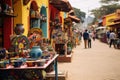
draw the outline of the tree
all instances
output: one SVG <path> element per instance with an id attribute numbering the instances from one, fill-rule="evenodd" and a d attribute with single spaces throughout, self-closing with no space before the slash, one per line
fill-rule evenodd
<path id="1" fill-rule="evenodd" d="M 91 10 L 91 14 L 93 14 L 95 16 L 95 20 L 94 21 L 97 21 L 97 19 L 100 19 L 102 17 L 106 15 L 111 14 L 111 13 L 114 13 L 117 9 L 120 9 L 120 5 L 117 2 L 120 1 L 120 0 L 101 0 L 100 2 L 103 4 L 101 7 Z M 114 3 L 113 3 L 114 2 Z M 116 2 L 116 3 L 115 3 Z"/>
<path id="2" fill-rule="evenodd" d="M 120 1 L 120 0 L 102 0 L 99 2 L 107 4 L 116 2 Z"/>
<path id="3" fill-rule="evenodd" d="M 99 18 L 105 15 L 106 15 L 110 14 L 114 12 L 118 9 L 120 8 L 120 5 L 118 4 L 112 4 L 110 5 L 104 5 L 99 8 L 91 10 L 92 13 L 90 14 L 92 14 L 97 18 Z"/>
<path id="4" fill-rule="evenodd" d="M 80 19 L 83 24 L 85 16 L 86 15 L 84 11 L 83 13 L 80 9 L 76 8 L 73 8 L 74 11 L 76 16 Z"/>

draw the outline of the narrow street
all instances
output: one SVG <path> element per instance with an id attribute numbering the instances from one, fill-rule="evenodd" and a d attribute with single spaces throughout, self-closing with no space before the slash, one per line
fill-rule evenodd
<path id="1" fill-rule="evenodd" d="M 110 49 L 109 46 L 107 44 L 103 43 L 98 40 L 94 41 L 92 41 L 92 48 L 84 49 L 84 45 L 83 41 L 80 43 L 82 44 L 73 49 L 73 53 L 72 62 L 70 63 L 58 63 L 59 71 L 66 71 L 68 72 L 68 76 L 67 80 L 120 80 L 120 50 L 116 49 L 113 48 L 113 45 Z"/>

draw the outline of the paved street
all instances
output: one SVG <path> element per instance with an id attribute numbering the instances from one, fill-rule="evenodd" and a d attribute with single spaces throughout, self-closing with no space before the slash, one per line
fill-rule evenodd
<path id="1" fill-rule="evenodd" d="M 110 49 L 109 46 L 107 44 L 103 43 L 99 42 L 101 41 L 95 40 L 97 41 L 92 41 L 92 48 L 86 49 L 84 49 L 84 45 L 82 40 L 82 44 L 73 49 L 73 53 L 72 62 L 70 63 L 58 63 L 58 67 L 60 68 L 57 68 L 61 71 L 68 71 L 68 76 L 67 80 L 120 80 L 120 50 L 116 49 L 113 48 L 113 45 Z"/>

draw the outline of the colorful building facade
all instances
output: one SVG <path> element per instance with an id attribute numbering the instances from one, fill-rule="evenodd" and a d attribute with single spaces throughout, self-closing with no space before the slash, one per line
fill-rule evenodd
<path id="1" fill-rule="evenodd" d="M 105 27 L 110 31 L 114 31 L 116 35 L 115 44 L 115 48 L 119 48 L 119 44 L 120 34 L 120 9 L 117 9 L 116 12 L 110 14 L 103 17 L 103 23 L 102 21 L 103 26 L 107 26 Z M 103 40 L 107 42 L 106 33 L 105 36 L 103 39 L 100 40 Z"/>
<path id="2" fill-rule="evenodd" d="M 116 12 L 110 14 L 103 17 L 103 25 L 108 26 L 106 27 L 110 30 L 114 30 L 116 33 L 118 31 L 120 27 L 118 26 L 120 25 L 119 20 L 119 14 L 117 9 Z"/>
<path id="3" fill-rule="evenodd" d="M 0 46 L 1 48 L 5 47 L 3 48 L 9 49 L 11 45 L 11 39 L 10 41 L 11 36 L 15 34 L 14 31 L 15 26 L 16 28 L 16 24 L 23 24 L 25 30 L 23 35 L 27 36 L 30 29 L 34 27 L 36 27 L 42 29 L 43 33 L 44 38 L 45 37 L 48 37 L 48 27 L 46 26 L 50 25 L 47 23 L 49 22 L 47 18 L 48 16 L 48 0 L 13 0 L 15 1 L 11 0 L 1 0 L 0 3 L 1 7 L 0 5 L 1 10 L 0 15 L 1 16 L 0 19 L 1 24 L 0 33 L 0 44 L 1 42 Z M 30 16 L 33 15 L 34 17 L 34 18 Z"/>
<path id="4" fill-rule="evenodd" d="M 14 28 L 15 28 L 17 24 L 23 24 L 24 28 L 24 32 L 23 35 L 27 36 L 30 29 L 36 27 L 36 28 L 40 28 L 42 31 L 44 39 L 45 38 L 50 38 L 51 30 L 52 30 L 51 21 L 54 21 L 56 17 L 57 14 L 58 19 L 59 17 L 60 23 L 63 29 L 64 23 L 64 18 L 69 17 L 65 15 L 67 15 L 67 14 L 72 8 L 70 4 L 67 0 L 61 0 L 58 2 L 54 4 L 54 0 L 5 0 L 1 0 L 0 3 L 1 4 L 5 3 L 6 4 L 11 8 L 12 12 L 12 14 L 5 16 L 5 13 L 4 16 L 6 17 L 0 17 L 2 19 L 0 19 L 1 21 L 4 20 L 1 24 L 2 28 L 0 28 L 0 35 L 3 37 L 0 37 L 0 41 L 1 45 L 0 44 L 1 49 L 3 47 L 9 49 L 10 45 L 11 46 L 10 42 L 11 43 L 10 37 L 16 34 L 14 32 Z M 0 16 L 3 16 L 1 13 Z M 52 1 L 52 3 L 50 2 Z"/>
<path id="5" fill-rule="evenodd" d="M 117 18 L 116 17 L 116 13 L 111 13 L 113 14 L 106 15 L 106 26 L 108 26 L 114 24 L 113 19 Z"/>
<path id="6" fill-rule="evenodd" d="M 40 28 L 44 31 L 43 32 L 44 37 L 47 37 L 47 31 L 48 21 L 45 21 L 45 22 L 41 20 L 41 16 L 46 18 L 47 20 L 48 14 L 48 0 L 28 0 L 30 1 L 26 4 L 23 4 L 25 0 L 18 0 L 14 5 L 14 10 L 15 12 L 13 13 L 17 14 L 17 16 L 14 20 L 14 26 L 19 23 L 25 24 L 24 25 L 25 30 L 24 35 L 27 35 L 29 30 L 31 29 L 29 28 L 38 27 L 36 28 Z M 19 9 L 18 7 L 19 5 Z"/>

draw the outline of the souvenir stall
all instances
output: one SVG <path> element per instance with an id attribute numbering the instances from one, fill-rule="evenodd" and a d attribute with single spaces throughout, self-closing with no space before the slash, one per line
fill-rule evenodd
<path id="1" fill-rule="evenodd" d="M 76 25 L 73 24 L 73 22 L 76 23 L 80 23 L 80 19 L 76 17 L 73 13 L 73 11 L 71 11 L 68 16 L 68 20 L 72 23 L 71 24 L 70 31 L 72 35 L 69 37 L 73 38 L 71 40 L 72 46 L 73 44 L 72 48 L 75 47 L 77 47 L 75 46 L 80 44 L 79 37 L 80 34 L 78 30 Z M 70 19 L 71 20 L 69 20 L 69 19 Z M 74 25 L 74 26 L 73 27 L 73 25 Z"/>
<path id="2" fill-rule="evenodd" d="M 51 43 L 47 40 L 42 40 L 42 31 L 38 28 L 32 28 L 29 32 L 28 37 L 24 36 L 23 33 L 24 31 L 23 24 L 17 24 L 14 30 L 14 32 L 17 34 L 12 37 L 11 38 L 11 48 L 10 50 L 2 49 L 0 51 L 0 79 L 7 80 L 42 80 L 46 78 L 46 73 L 51 71 L 55 70 L 55 80 L 58 80 L 57 73 L 57 58 L 58 56 L 54 50 L 49 43 Z M 45 45 L 43 46 L 41 48 L 41 45 Z"/>
<path id="3" fill-rule="evenodd" d="M 79 34 L 76 28 L 77 27 L 73 27 L 73 22 L 78 23 L 80 22 L 80 19 L 74 16 L 73 15 L 75 14 L 70 14 L 72 15 L 68 15 L 68 17 L 64 19 L 64 30 L 68 37 L 67 48 L 67 54 L 71 54 L 73 48 L 76 47 L 76 44 L 79 44 Z M 70 13 L 69 14 L 71 13 L 71 10 Z M 72 12 L 73 13 L 73 10 Z"/>
<path id="4" fill-rule="evenodd" d="M 119 49 L 120 49 L 120 17 L 116 17 L 118 18 L 114 19 L 114 24 L 113 25 L 109 25 L 109 28 L 110 26 L 111 30 L 114 30 L 116 34 L 117 39 L 116 37 L 115 42 L 114 48 Z"/>
<path id="5" fill-rule="evenodd" d="M 61 24 L 59 21 L 59 19 L 55 19 L 54 30 L 53 28 L 52 36 L 54 39 L 53 40 L 55 44 L 55 49 L 58 54 L 59 54 L 58 61 L 61 62 L 71 62 L 72 55 L 71 54 L 71 46 L 70 48 L 71 44 L 68 43 L 70 39 L 70 37 L 72 34 L 71 35 L 71 31 L 70 27 L 67 27 L 71 25 L 71 23 L 68 24 L 65 20 L 65 25 L 64 29 L 62 29 Z"/>
<path id="6" fill-rule="evenodd" d="M 61 61 L 65 62 L 67 54 L 67 41 L 68 39 L 66 34 L 63 29 L 62 30 L 61 23 L 59 17 L 56 17 L 54 21 L 54 28 L 52 32 L 53 43 L 54 45 L 55 50 L 57 53 L 58 55 L 59 53 L 58 61 L 61 62 L 63 62 Z M 61 59 L 61 57 L 62 57 L 62 58 Z"/>
<path id="7" fill-rule="evenodd" d="M 72 24 L 73 26 L 72 21 L 70 18 L 65 18 L 64 25 L 64 30 L 66 34 L 68 39 L 67 48 L 68 52 L 67 50 L 67 54 L 71 54 L 73 46 L 73 42 L 71 41 L 74 39 L 73 36 Z"/>
<path id="8" fill-rule="evenodd" d="M 62 38 L 64 38 L 63 35 L 64 35 L 61 24 L 62 22 L 62 21 L 60 17 L 60 11 L 56 9 L 56 8 L 51 5 L 50 6 L 50 14 L 51 12 L 50 17 L 50 33 L 51 43 L 58 55 L 59 53 L 59 56 L 64 55 L 66 54 L 65 45 L 65 40 Z M 59 59 L 58 60 L 59 62 Z"/>
<path id="9" fill-rule="evenodd" d="M 68 53 L 67 47 L 68 35 L 66 31 L 65 32 L 63 28 L 64 24 L 64 21 L 62 20 L 65 20 L 61 18 L 64 17 L 60 15 L 60 11 L 67 12 L 69 12 L 72 8 L 69 2 L 70 1 L 64 0 L 55 1 L 57 0 L 51 0 L 49 1 L 50 5 L 50 36 L 52 41 L 53 47 L 54 47 L 56 52 L 59 54 L 58 61 L 61 62 L 71 62 L 70 58 L 68 56 L 67 51 Z"/>
<path id="10" fill-rule="evenodd" d="M 115 13 L 116 17 L 114 19 L 113 17 L 112 23 L 114 24 L 109 24 L 109 26 L 110 30 L 115 32 L 116 36 L 114 47 L 116 49 L 120 49 L 120 9 L 117 9 Z"/>

